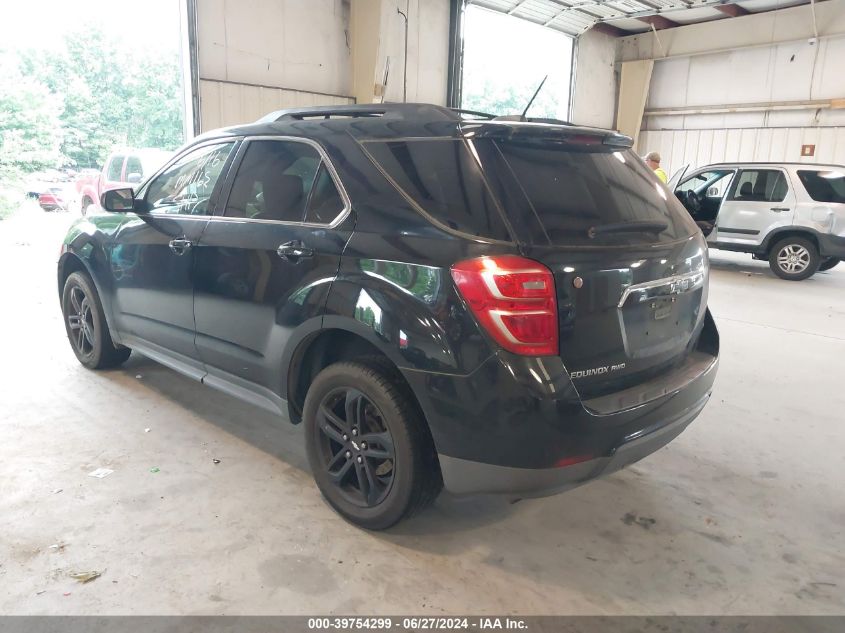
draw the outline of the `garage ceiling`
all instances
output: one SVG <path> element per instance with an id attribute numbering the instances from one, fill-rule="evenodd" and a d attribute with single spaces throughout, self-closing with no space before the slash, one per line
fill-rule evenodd
<path id="1" fill-rule="evenodd" d="M 803 4 L 810 4 L 809 0 L 569 0 L 467 0 L 467 5 L 474 5 L 500 13 L 506 14 L 573 35 L 578 35 L 594 26 L 603 31 L 616 36 L 630 35 L 655 29 L 671 28 L 680 25 L 734 17 Z"/>

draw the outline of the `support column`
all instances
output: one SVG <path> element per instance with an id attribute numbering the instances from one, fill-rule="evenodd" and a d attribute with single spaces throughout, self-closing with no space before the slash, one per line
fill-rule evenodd
<path id="1" fill-rule="evenodd" d="M 654 60 L 649 59 L 638 61 L 626 62 L 622 63 L 619 97 L 617 108 L 616 126 L 619 131 L 633 138 L 634 142 L 634 148 L 637 149 L 637 142 L 642 122 L 644 110 L 648 95 Z"/>

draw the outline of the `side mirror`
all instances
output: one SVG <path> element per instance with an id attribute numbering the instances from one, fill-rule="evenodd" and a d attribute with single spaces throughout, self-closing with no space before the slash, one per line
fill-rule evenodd
<path id="1" fill-rule="evenodd" d="M 127 182 L 135 184 L 140 183 L 142 178 L 142 174 L 137 172 L 134 172 L 127 175 Z"/>
<path id="2" fill-rule="evenodd" d="M 101 207 L 107 211 L 118 213 L 130 212 L 134 211 L 135 206 L 134 201 L 134 193 L 132 188 L 121 188 L 105 191 L 101 196 Z"/>
<path id="3" fill-rule="evenodd" d="M 709 187 L 706 194 L 709 197 L 716 197 L 719 195 L 719 191 L 717 187 Z"/>

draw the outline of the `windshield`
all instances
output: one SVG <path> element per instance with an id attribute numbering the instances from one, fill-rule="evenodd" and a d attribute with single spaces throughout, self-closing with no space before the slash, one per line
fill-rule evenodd
<path id="1" fill-rule="evenodd" d="M 531 207 L 549 240 L 553 245 L 582 245 L 648 243 L 673 241 L 689 236 L 695 228 L 678 202 L 632 150 L 616 151 L 604 145 L 557 145 L 546 143 L 507 141 L 495 141 L 497 148 L 509 166 L 528 199 Z M 618 230 L 617 225 L 636 224 L 642 227 L 642 231 Z M 601 227 L 614 227 L 615 230 L 601 230 Z"/>

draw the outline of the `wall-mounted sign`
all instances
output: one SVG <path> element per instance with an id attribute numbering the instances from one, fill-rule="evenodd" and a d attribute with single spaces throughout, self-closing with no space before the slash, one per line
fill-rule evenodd
<path id="1" fill-rule="evenodd" d="M 801 148 L 801 157 L 813 157 L 815 153 L 815 144 L 804 144 Z"/>

